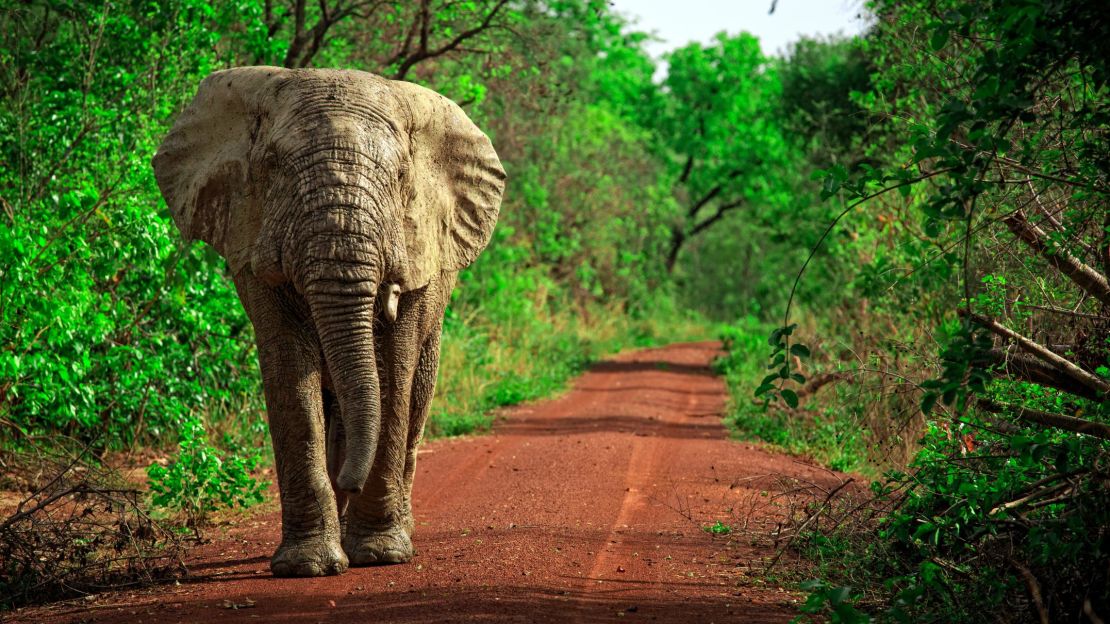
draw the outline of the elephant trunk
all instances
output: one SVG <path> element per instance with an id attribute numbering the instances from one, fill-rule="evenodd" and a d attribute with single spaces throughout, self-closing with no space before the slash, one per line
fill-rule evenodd
<path id="1" fill-rule="evenodd" d="M 340 490 L 354 494 L 361 493 L 374 461 L 380 431 L 381 413 L 380 395 L 373 330 L 374 293 L 330 292 L 318 282 L 306 295 L 314 322 L 317 328 L 323 352 L 339 402 L 343 428 L 346 440 L 345 458 L 335 484 Z M 352 284 L 345 284 L 341 290 L 350 291 Z"/>
<path id="2" fill-rule="evenodd" d="M 374 462 L 381 425 L 381 403 L 374 333 L 376 295 L 390 259 L 391 241 L 398 240 L 391 218 L 396 208 L 389 203 L 396 178 L 383 154 L 367 154 L 366 145 L 389 145 L 383 141 L 336 140 L 334 136 L 359 136 L 355 130 L 340 132 L 335 116 L 318 119 L 310 147 L 288 161 L 295 183 L 292 193 L 304 210 L 288 245 L 283 245 L 281 265 L 294 280 L 307 301 L 339 404 L 346 441 L 344 461 L 334 484 L 341 491 L 360 494 Z"/>

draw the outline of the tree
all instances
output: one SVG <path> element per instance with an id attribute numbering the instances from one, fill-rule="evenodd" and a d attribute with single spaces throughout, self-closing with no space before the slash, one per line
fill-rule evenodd
<path id="1" fill-rule="evenodd" d="M 520 9 L 511 7 L 508 0 L 480 0 L 469 2 L 442 0 L 420 0 L 414 3 L 391 0 L 277 0 L 264 0 L 260 6 L 256 1 L 243 6 L 241 24 L 233 31 L 244 56 L 254 64 L 279 64 L 288 68 L 301 68 L 319 65 L 322 57 L 326 62 L 322 65 L 360 63 L 364 69 L 405 80 L 418 64 L 449 54 L 470 54 L 492 52 L 498 47 L 486 36 L 490 30 L 506 29 L 520 17 Z M 320 56 L 331 45 L 333 53 Z"/>
<path id="2" fill-rule="evenodd" d="M 665 260 L 668 270 L 672 272 L 685 243 L 721 221 L 730 212 L 759 203 L 773 192 L 775 171 L 783 166 L 787 148 L 779 126 L 775 123 L 772 108 L 781 89 L 774 69 L 763 56 L 757 38 L 745 32 L 733 37 L 721 32 L 709 46 L 693 43 L 668 54 L 669 69 L 658 110 L 645 111 L 645 123 L 657 133 L 658 149 L 670 168 L 675 196 L 684 209 L 681 219 L 672 226 L 671 241 Z"/>

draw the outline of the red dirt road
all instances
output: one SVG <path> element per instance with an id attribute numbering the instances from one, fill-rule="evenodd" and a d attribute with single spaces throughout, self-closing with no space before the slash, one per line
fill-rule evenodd
<path id="1" fill-rule="evenodd" d="M 431 442 L 422 447 L 415 489 L 417 558 L 407 565 L 352 569 L 340 577 L 277 580 L 269 575 L 268 560 L 279 538 L 279 517 L 275 510 L 243 519 L 194 552 L 189 578 L 178 585 L 98 596 L 95 600 L 11 613 L 12 621 L 57 622 L 534 622 L 652 621 L 657 622 L 787 622 L 793 617 L 792 594 L 743 579 L 743 562 L 774 554 L 748 545 L 748 539 L 714 538 L 700 528 L 719 520 L 736 525 L 768 520 L 767 493 L 782 489 L 772 474 L 834 487 L 841 479 L 827 470 L 728 439 L 720 420 L 726 396 L 723 382 L 707 369 L 719 346 L 699 342 L 628 353 L 596 365 L 562 398 L 508 410 L 492 435 Z"/>

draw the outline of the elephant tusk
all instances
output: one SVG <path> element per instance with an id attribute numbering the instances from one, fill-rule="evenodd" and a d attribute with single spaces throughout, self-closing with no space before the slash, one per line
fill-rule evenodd
<path id="1" fill-rule="evenodd" d="M 392 323 L 396 321 L 398 313 L 399 299 L 401 292 L 400 284 L 392 284 L 388 287 L 388 291 L 385 312 L 387 320 Z"/>

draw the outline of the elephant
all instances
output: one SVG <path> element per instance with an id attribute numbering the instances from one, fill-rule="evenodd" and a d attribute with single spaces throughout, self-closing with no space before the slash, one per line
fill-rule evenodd
<path id="1" fill-rule="evenodd" d="M 449 99 L 424 87 L 355 70 L 298 69 L 258 66 L 220 70 L 206 77 L 159 147 L 152 161 L 156 182 L 184 239 L 205 241 L 226 260 L 236 291 L 254 328 L 281 501 L 281 541 L 270 562 L 274 576 L 318 576 L 344 573 L 348 566 L 408 562 L 413 556 L 412 490 L 416 457 L 436 382 L 443 317 L 459 270 L 471 264 L 491 239 L 507 177 L 489 138 Z"/>

